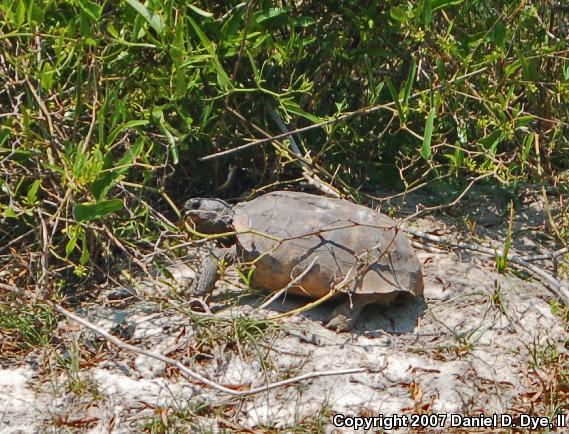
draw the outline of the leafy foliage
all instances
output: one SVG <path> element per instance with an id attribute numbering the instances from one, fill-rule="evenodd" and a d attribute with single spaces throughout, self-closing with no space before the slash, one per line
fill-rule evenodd
<path id="1" fill-rule="evenodd" d="M 511 187 L 544 174 L 554 180 L 568 165 L 568 110 L 567 13 L 547 2 L 433 0 L 393 1 L 222 2 L 163 0 L 92 1 L 88 0 L 0 0 L 0 103 L 1 203 L 3 244 L 17 239 L 12 248 L 44 252 L 42 265 L 34 258 L 31 268 L 37 277 L 42 266 L 74 271 L 77 276 L 85 276 L 116 252 L 140 261 L 139 249 L 154 247 L 161 233 L 175 232 L 176 205 L 183 196 L 212 192 L 224 183 L 230 164 L 240 168 L 238 183 L 224 190 L 226 194 L 294 179 L 302 170 L 285 144 L 265 143 L 214 160 L 200 161 L 202 157 L 280 132 L 266 111 L 272 106 L 292 129 L 338 119 L 299 135 L 310 166 L 321 178 L 348 193 L 384 185 L 409 187 L 426 180 L 453 180 L 464 183 L 469 177 L 486 177 Z"/>

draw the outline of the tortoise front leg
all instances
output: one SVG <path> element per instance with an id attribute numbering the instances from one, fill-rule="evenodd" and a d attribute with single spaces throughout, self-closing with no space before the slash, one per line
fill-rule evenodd
<path id="1" fill-rule="evenodd" d="M 190 289 L 190 294 L 200 296 L 209 294 L 213 291 L 215 284 L 219 277 L 219 262 L 224 261 L 230 264 L 233 263 L 235 255 L 235 248 L 220 248 L 214 250 L 202 260 L 198 269 L 198 277 Z"/>
<path id="2" fill-rule="evenodd" d="M 341 303 L 335 309 L 331 315 L 330 320 L 326 323 L 326 327 L 337 332 L 344 332 L 349 331 L 353 328 L 361 313 L 365 304 L 356 306 L 356 303 L 353 303 L 353 307 L 350 307 L 350 301 L 346 300 Z"/>
<path id="3" fill-rule="evenodd" d="M 326 325 L 327 328 L 340 332 L 346 332 L 352 330 L 356 323 L 363 309 L 366 305 L 375 303 L 384 305 L 389 304 L 394 301 L 397 296 L 397 292 L 391 292 L 391 293 L 367 295 L 361 294 L 356 294 L 352 296 L 352 304 L 350 300 L 346 300 L 336 307 Z"/>

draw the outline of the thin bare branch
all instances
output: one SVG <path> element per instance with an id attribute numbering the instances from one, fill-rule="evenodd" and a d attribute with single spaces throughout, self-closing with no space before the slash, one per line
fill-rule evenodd
<path id="1" fill-rule="evenodd" d="M 241 151 L 245 149 L 265 143 L 285 138 L 292 134 L 297 134 L 345 120 L 351 117 L 364 114 L 368 114 L 385 109 L 392 111 L 395 105 L 394 101 L 389 103 L 363 108 L 350 112 L 344 114 L 322 122 L 296 129 L 290 132 L 280 134 L 267 138 L 256 140 L 247 144 L 236 147 L 228 150 L 218 152 L 198 159 L 201 161 L 206 161 Z M 487 66 L 463 75 L 450 80 L 443 85 L 446 86 L 451 83 L 479 74 L 487 70 Z M 443 83 L 431 89 L 415 92 L 410 98 L 414 98 L 441 88 Z"/>
<path id="2" fill-rule="evenodd" d="M 319 371 L 305 374 L 288 379 L 243 391 L 232 389 L 211 380 L 199 373 L 187 367 L 180 362 L 164 355 L 160 353 L 144 349 L 127 343 L 81 317 L 69 311 L 58 304 L 49 302 L 51 306 L 66 317 L 78 323 L 101 336 L 118 347 L 128 351 L 143 355 L 163 362 L 178 369 L 183 373 L 195 380 L 212 388 L 220 392 L 237 397 L 249 396 L 309 379 L 330 376 L 343 375 L 368 372 L 366 368 L 355 368 L 339 370 Z"/>
<path id="3" fill-rule="evenodd" d="M 544 285 L 552 291 L 557 296 L 562 299 L 565 303 L 569 303 L 569 287 L 567 283 L 562 280 L 556 278 L 552 275 L 544 270 L 530 263 L 520 256 L 513 254 L 509 254 L 505 256 L 508 261 L 524 268 L 538 276 Z M 403 228 L 403 231 L 427 241 L 439 244 L 452 246 L 462 249 L 480 252 L 492 256 L 504 256 L 504 250 L 488 248 L 477 244 L 460 242 L 453 241 L 444 237 L 432 235 L 410 228 Z"/>
<path id="4" fill-rule="evenodd" d="M 264 309 L 283 294 L 293 287 L 298 285 L 305 276 L 311 271 L 315 264 L 318 259 L 318 256 L 315 256 L 311 262 L 302 273 L 297 276 L 292 280 L 286 286 L 279 290 L 274 293 L 268 300 L 258 307 L 258 309 Z"/>

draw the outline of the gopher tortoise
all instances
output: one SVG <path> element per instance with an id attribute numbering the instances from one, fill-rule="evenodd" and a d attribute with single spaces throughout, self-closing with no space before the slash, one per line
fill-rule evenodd
<path id="1" fill-rule="evenodd" d="M 231 249 L 218 249 L 201 264 L 201 273 L 193 290 L 197 295 L 212 291 L 218 276 L 217 265 L 222 258 L 230 262 L 253 263 L 255 267 L 251 282 L 254 287 L 270 291 L 277 291 L 290 285 L 291 281 L 296 284 L 287 292 L 317 299 L 336 291 L 335 297 L 342 295 L 346 298 L 333 312 L 326 327 L 340 331 L 347 331 L 353 327 L 364 306 L 372 303 L 389 304 L 401 293 L 420 297 L 423 292 L 423 278 L 421 265 L 408 240 L 392 219 L 369 208 L 343 200 L 290 191 L 275 191 L 232 207 L 220 199 L 192 198 L 185 203 L 185 214 L 198 232 L 209 234 L 235 231 L 236 246 Z"/>

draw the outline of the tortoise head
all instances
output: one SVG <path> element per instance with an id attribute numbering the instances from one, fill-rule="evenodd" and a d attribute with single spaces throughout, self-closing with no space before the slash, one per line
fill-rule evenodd
<path id="1" fill-rule="evenodd" d="M 233 217 L 232 207 L 224 201 L 219 199 L 203 198 L 191 198 L 184 204 L 185 216 L 198 232 L 209 234 L 221 233 L 230 231 Z"/>

